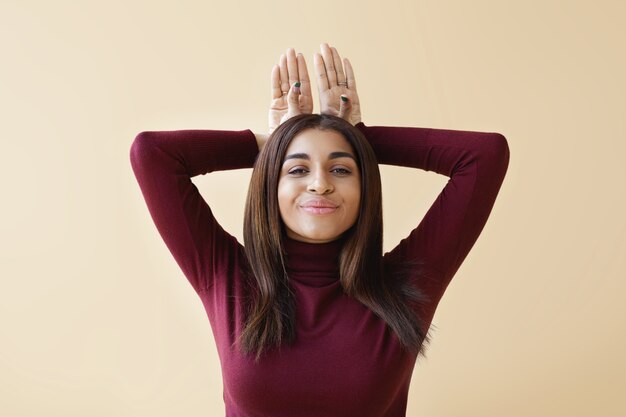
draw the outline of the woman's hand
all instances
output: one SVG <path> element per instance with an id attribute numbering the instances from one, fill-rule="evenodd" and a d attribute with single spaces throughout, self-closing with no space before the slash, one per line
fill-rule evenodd
<path id="1" fill-rule="evenodd" d="M 276 127 L 288 119 L 299 114 L 310 114 L 313 110 L 313 105 L 310 82 L 309 76 L 304 57 L 301 53 L 296 55 L 294 48 L 288 48 L 285 54 L 280 55 L 279 63 L 272 68 L 271 78 L 272 98 L 269 111 L 269 133 L 271 134 Z"/>
<path id="2" fill-rule="evenodd" d="M 344 58 L 343 63 L 336 49 L 323 42 L 321 46 L 321 53 L 314 53 L 314 64 L 318 79 L 318 86 L 320 105 L 320 113 L 338 116 L 343 118 L 353 125 L 361 122 L 361 117 L 360 104 L 356 88 L 356 84 L 353 69 L 348 59 Z M 342 100 L 341 96 L 347 97 L 347 100 Z"/>

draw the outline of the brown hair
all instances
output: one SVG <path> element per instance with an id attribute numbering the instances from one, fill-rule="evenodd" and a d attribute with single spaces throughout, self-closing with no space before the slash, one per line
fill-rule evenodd
<path id="1" fill-rule="evenodd" d="M 375 154 L 366 138 L 358 129 L 339 117 L 320 114 L 306 114 L 293 117 L 278 126 L 260 152 L 254 165 L 246 202 L 244 224 L 244 249 L 253 278 L 250 283 L 251 295 L 244 327 L 239 339 L 244 354 L 255 352 L 257 361 L 265 350 L 280 346 L 283 341 L 293 342 L 295 335 L 295 308 L 294 297 L 286 271 L 283 241 L 284 225 L 279 210 L 277 190 L 283 160 L 291 140 L 305 129 L 333 130 L 343 135 L 353 148 L 361 174 L 361 202 L 357 222 L 343 234 L 344 242 L 339 259 L 340 282 L 346 294 L 358 300 L 388 324 L 396 333 L 404 349 L 424 355 L 422 347 L 431 342 L 422 321 L 409 305 L 426 301 L 426 297 L 412 285 L 409 279 L 402 279 L 419 265 L 415 262 L 398 265 L 384 265 L 382 254 L 383 228 L 381 178 Z"/>

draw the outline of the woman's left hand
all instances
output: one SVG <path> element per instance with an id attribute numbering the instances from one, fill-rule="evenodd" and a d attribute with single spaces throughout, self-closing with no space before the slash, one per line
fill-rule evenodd
<path id="1" fill-rule="evenodd" d="M 309 76 L 304 57 L 301 53 L 296 55 L 294 48 L 288 48 L 285 54 L 280 55 L 279 64 L 273 66 L 271 76 L 272 98 L 270 105 L 268 121 L 270 135 L 281 123 L 294 116 L 300 114 L 310 114 L 313 110 L 313 103 Z M 300 83 L 300 87 L 296 87 L 296 83 Z"/>
<path id="2" fill-rule="evenodd" d="M 314 53 L 314 63 L 317 76 L 320 107 L 320 113 L 334 115 L 342 118 L 355 125 L 361 122 L 361 114 L 360 103 L 356 87 L 356 83 L 353 69 L 350 62 L 346 57 L 342 60 L 335 47 L 330 47 L 326 42 L 321 45 L 321 53 Z"/>

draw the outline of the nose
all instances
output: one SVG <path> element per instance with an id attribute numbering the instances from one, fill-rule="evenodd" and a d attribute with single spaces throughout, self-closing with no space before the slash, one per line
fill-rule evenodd
<path id="1" fill-rule="evenodd" d="M 324 172 L 319 172 L 310 176 L 311 180 L 307 187 L 307 190 L 314 193 L 323 194 L 329 193 L 333 191 L 334 187 L 332 183 Z"/>

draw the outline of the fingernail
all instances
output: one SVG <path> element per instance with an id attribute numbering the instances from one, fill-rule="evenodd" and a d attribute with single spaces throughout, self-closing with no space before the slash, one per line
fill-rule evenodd
<path id="1" fill-rule="evenodd" d="M 297 88 L 298 88 L 302 85 L 301 84 L 300 82 L 296 82 L 294 86 Z"/>
<path id="2" fill-rule="evenodd" d="M 340 96 L 342 101 L 345 102 L 349 101 L 348 100 L 348 97 L 341 95 L 343 96 Z"/>

